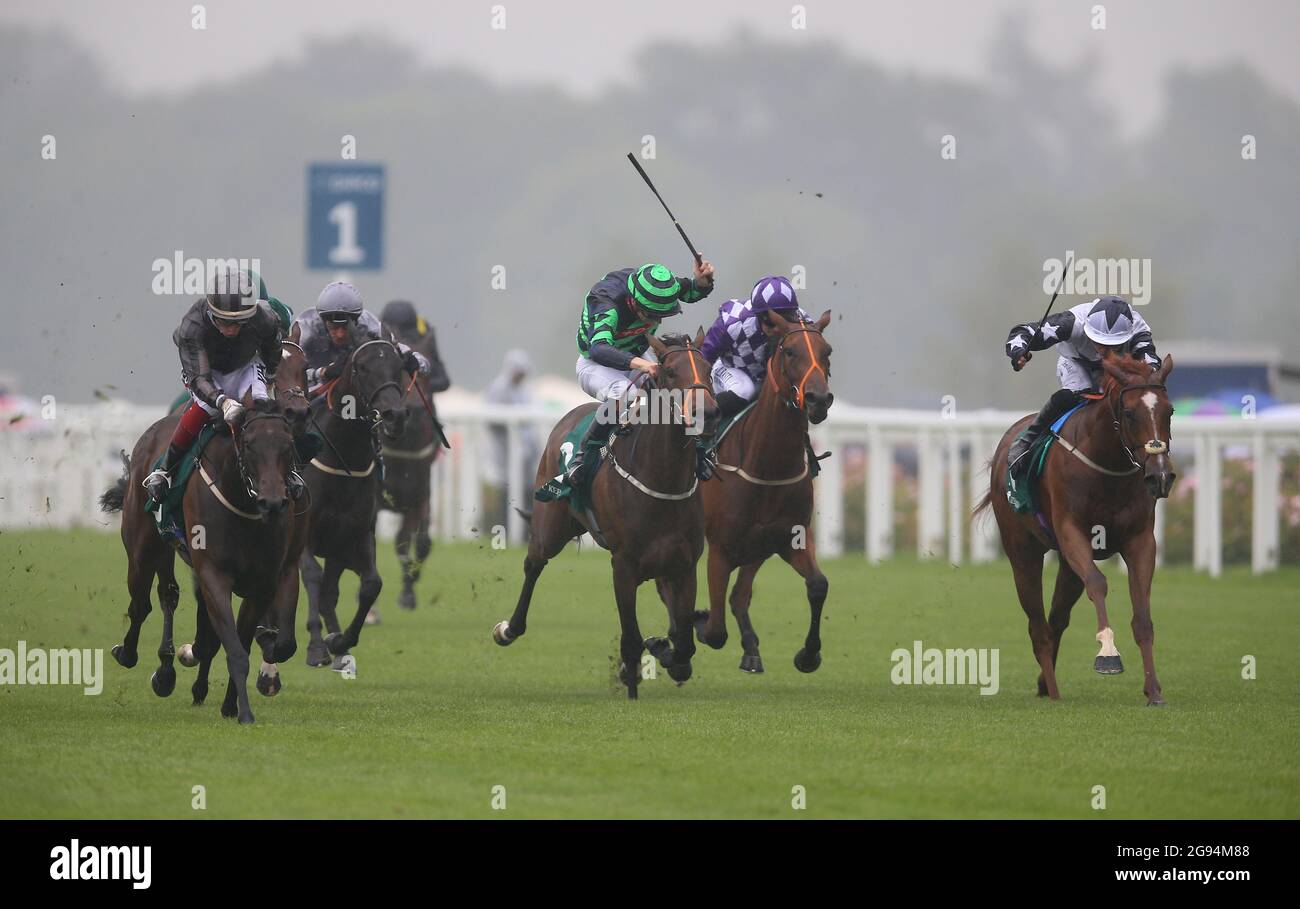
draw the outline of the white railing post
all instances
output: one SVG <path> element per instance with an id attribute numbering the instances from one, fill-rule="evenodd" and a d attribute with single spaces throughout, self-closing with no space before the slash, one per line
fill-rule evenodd
<path id="1" fill-rule="evenodd" d="M 932 430 L 922 428 L 917 435 L 917 481 L 918 491 L 917 554 L 919 559 L 931 559 L 937 557 L 943 538 L 943 501 L 942 452 L 937 445 Z"/>
<path id="2" fill-rule="evenodd" d="M 963 562 L 962 540 L 963 536 L 962 492 L 962 466 L 960 437 L 951 423 L 945 429 L 947 455 L 948 557 L 950 564 L 959 565 Z"/>
<path id="3" fill-rule="evenodd" d="M 886 438 L 878 425 L 870 425 L 867 432 L 868 436 L 866 502 L 866 550 L 868 560 L 873 563 L 881 561 L 891 556 L 893 548 L 893 446 Z"/>
<path id="4" fill-rule="evenodd" d="M 972 515 L 989 489 L 989 470 L 986 462 L 991 457 L 987 445 L 988 435 L 977 428 L 969 436 L 970 461 L 969 466 L 969 507 Z M 990 511 L 970 519 L 970 554 L 972 563 L 985 563 L 993 560 L 996 550 L 995 544 L 996 524 Z"/>
<path id="5" fill-rule="evenodd" d="M 843 554 L 843 473 L 845 458 L 843 450 L 844 438 L 823 425 L 813 432 L 814 449 L 819 451 L 832 450 L 832 456 L 821 463 L 821 472 L 814 482 L 814 531 L 817 553 L 828 558 Z"/>
<path id="6" fill-rule="evenodd" d="M 1252 484 L 1252 571 L 1258 573 L 1274 570 L 1279 566 L 1279 505 L 1280 463 L 1276 453 L 1268 438 L 1256 430 L 1253 441 L 1254 466 Z"/>

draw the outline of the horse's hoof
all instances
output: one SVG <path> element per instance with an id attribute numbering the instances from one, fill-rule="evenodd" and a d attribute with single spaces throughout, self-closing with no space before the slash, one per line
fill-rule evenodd
<path id="1" fill-rule="evenodd" d="M 200 686 L 196 683 L 192 688 L 192 706 L 198 707 L 203 705 L 206 699 L 208 693 L 208 689 L 207 685 Z"/>
<path id="2" fill-rule="evenodd" d="M 221 709 L 221 715 L 225 718 L 234 718 L 238 716 L 238 710 L 237 706 L 227 704 L 223 702 Z"/>
<path id="3" fill-rule="evenodd" d="M 122 667 L 130 669 L 136 665 L 138 660 L 138 653 L 133 652 L 128 655 L 123 645 L 121 643 L 114 645 L 111 649 L 111 654 L 114 658 Z"/>
<path id="4" fill-rule="evenodd" d="M 192 643 L 186 643 L 181 645 L 177 652 L 177 659 L 183 667 L 192 668 L 198 665 L 199 659 L 195 656 Z"/>
<path id="5" fill-rule="evenodd" d="M 1146 706 L 1151 707 L 1160 707 L 1165 706 L 1166 701 L 1159 695 L 1149 698 Z"/>
<path id="6" fill-rule="evenodd" d="M 323 642 L 312 642 L 307 649 L 306 662 L 309 667 L 319 667 L 330 666 L 332 663 L 332 658 Z"/>
<path id="7" fill-rule="evenodd" d="M 809 654 L 806 649 L 802 649 L 794 656 L 794 664 L 797 670 L 803 673 L 811 673 L 815 671 L 820 667 L 822 659 L 820 651 Z"/>
<path id="8" fill-rule="evenodd" d="M 1099 655 L 1095 658 L 1094 665 L 1095 672 L 1108 675 L 1115 674 L 1119 674 L 1124 671 L 1121 658 L 1118 654 L 1113 656 L 1103 656 Z"/>
<path id="9" fill-rule="evenodd" d="M 665 669 L 673 665 L 673 651 L 670 640 L 663 637 L 652 637 L 644 639 L 645 648 Z"/>
<path id="10" fill-rule="evenodd" d="M 415 593 L 412 588 L 405 588 L 399 595 L 397 602 L 399 608 L 406 610 L 415 610 L 417 603 Z"/>
<path id="11" fill-rule="evenodd" d="M 363 625 L 370 626 L 381 624 L 381 617 L 377 606 L 372 606 L 363 621 Z"/>
<path id="12" fill-rule="evenodd" d="M 675 664 L 667 668 L 667 672 L 670 678 L 680 686 L 692 677 L 693 671 L 691 663 L 687 662 L 683 664 Z"/>
<path id="13" fill-rule="evenodd" d="M 1040 697 L 1047 697 L 1049 694 L 1049 690 L 1044 680 L 1040 677 L 1037 682 L 1037 695 Z"/>
<path id="14" fill-rule="evenodd" d="M 725 631 L 719 636 L 710 636 L 706 634 L 707 622 L 709 613 L 697 610 L 693 623 L 696 636 L 698 642 L 715 650 L 722 649 L 728 639 Z"/>
<path id="15" fill-rule="evenodd" d="M 492 630 L 492 637 L 496 644 L 503 647 L 511 644 L 518 637 L 510 632 L 508 621 L 503 621 L 496 624 Z"/>
<path id="16" fill-rule="evenodd" d="M 757 674 L 765 672 L 760 654 L 754 654 L 744 654 L 739 665 L 739 669 L 745 672 Z"/>
<path id="17" fill-rule="evenodd" d="M 282 688 L 282 683 L 279 675 L 270 676 L 260 672 L 256 683 L 257 690 L 264 696 L 272 697 L 278 694 Z"/>
<path id="18" fill-rule="evenodd" d="M 324 640 L 325 646 L 329 652 L 335 656 L 340 656 L 346 654 L 349 648 L 345 635 L 339 632 L 335 632 L 326 636 Z"/>
<path id="19" fill-rule="evenodd" d="M 638 700 L 638 689 L 636 685 L 629 685 L 627 688 L 627 696 L 629 700 Z"/>
<path id="20" fill-rule="evenodd" d="M 345 654 L 335 657 L 331 665 L 332 670 L 352 680 L 356 677 L 356 659 L 350 654 Z"/>
<path id="21" fill-rule="evenodd" d="M 160 697 L 168 697 L 173 693 L 176 682 L 176 674 L 174 668 L 169 666 L 156 669 L 151 676 L 151 685 L 155 694 Z"/>
<path id="22" fill-rule="evenodd" d="M 255 721 L 254 715 L 250 712 L 246 715 L 240 715 L 238 720 L 240 725 L 252 725 Z"/>

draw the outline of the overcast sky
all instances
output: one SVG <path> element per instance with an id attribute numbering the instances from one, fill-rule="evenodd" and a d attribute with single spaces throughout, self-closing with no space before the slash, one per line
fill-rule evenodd
<path id="1" fill-rule="evenodd" d="M 631 56 L 651 40 L 670 39 L 706 44 L 738 39 L 742 28 L 772 41 L 833 41 L 850 53 L 895 70 L 985 79 L 990 37 L 1005 12 L 1022 9 L 1029 18 L 1031 39 L 1043 55 L 1067 63 L 1091 58 L 1101 69 L 1097 85 L 1127 134 L 1143 128 L 1159 111 L 1159 76 L 1173 66 L 1201 67 L 1235 61 L 1248 61 L 1268 83 L 1300 100 L 1300 3 L 1295 0 L 1034 0 L 807 0 L 805 31 L 791 28 L 791 0 L 656 0 L 652 3 L 611 0 L 370 0 L 207 0 L 205 32 L 191 28 L 193 0 L 6 0 L 0 7 L 0 21 L 63 27 L 100 59 L 113 81 L 130 92 L 174 93 L 216 80 L 232 80 L 281 59 L 296 57 L 310 40 L 370 30 L 411 47 L 427 63 L 460 65 L 502 83 L 547 82 L 584 95 L 601 91 L 632 77 Z M 1094 30 L 1090 24 L 1097 4 L 1105 7 L 1106 30 Z M 505 30 L 491 28 L 494 5 L 505 7 Z"/>

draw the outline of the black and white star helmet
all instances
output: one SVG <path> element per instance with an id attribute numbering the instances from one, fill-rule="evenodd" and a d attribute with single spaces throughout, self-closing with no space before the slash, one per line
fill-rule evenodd
<path id="1" fill-rule="evenodd" d="M 1136 332 L 1135 318 L 1129 303 L 1120 297 L 1111 295 L 1096 298 L 1086 317 L 1084 327 L 1085 334 L 1094 342 L 1101 345 L 1116 346 L 1127 343 Z"/>

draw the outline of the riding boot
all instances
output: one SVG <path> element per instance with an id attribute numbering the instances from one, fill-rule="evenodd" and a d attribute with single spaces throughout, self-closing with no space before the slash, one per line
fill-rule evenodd
<path id="1" fill-rule="evenodd" d="M 1012 444 L 1008 452 L 1008 461 L 1012 474 L 1018 479 L 1022 478 L 1030 460 L 1026 456 L 1032 448 L 1037 438 L 1058 418 L 1079 403 L 1080 392 L 1065 387 L 1055 392 L 1032 422 Z"/>
<path id="2" fill-rule="evenodd" d="M 696 475 L 702 481 L 710 479 L 716 469 L 717 461 L 716 451 L 710 442 L 696 441 L 697 458 Z"/>
<path id="3" fill-rule="evenodd" d="M 169 443 L 162 465 L 150 473 L 142 483 L 152 501 L 157 505 L 162 505 L 171 489 L 171 472 L 180 460 L 184 453 L 175 443 Z"/>
<path id="4" fill-rule="evenodd" d="M 588 447 L 593 443 L 597 442 L 604 444 L 617 424 L 612 421 L 602 421 L 600 417 L 603 409 L 598 411 L 584 434 L 580 443 L 572 454 L 565 478 L 567 483 L 573 487 L 580 485 L 585 479 L 586 455 Z"/>
<path id="5" fill-rule="evenodd" d="M 739 413 L 749 402 L 744 398 L 732 391 L 722 391 L 715 396 L 720 415 L 724 420 Z"/>

